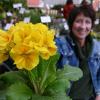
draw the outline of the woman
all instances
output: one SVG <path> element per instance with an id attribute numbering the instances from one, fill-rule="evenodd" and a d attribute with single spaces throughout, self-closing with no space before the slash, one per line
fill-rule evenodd
<path id="1" fill-rule="evenodd" d="M 93 39 L 90 33 L 91 33 L 91 29 L 93 28 L 95 19 L 95 13 L 91 5 L 86 6 L 82 5 L 84 6 L 76 7 L 71 11 L 71 12 L 69 16 L 68 23 L 70 31 L 69 35 L 62 39 L 61 38 L 57 38 L 56 41 L 58 47 L 59 53 L 60 51 L 61 56 L 58 62 L 58 68 L 64 68 L 62 67 L 66 64 L 68 64 L 72 66 L 76 66 L 80 68 L 83 72 L 83 77 L 77 81 L 72 83 L 72 85 L 68 94 L 72 99 L 73 100 L 100 100 L 100 45 L 98 40 Z"/>

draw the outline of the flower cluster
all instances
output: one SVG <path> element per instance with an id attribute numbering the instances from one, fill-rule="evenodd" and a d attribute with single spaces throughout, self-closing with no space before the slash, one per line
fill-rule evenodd
<path id="1" fill-rule="evenodd" d="M 56 54 L 57 48 L 54 41 L 54 35 L 55 35 L 53 30 L 47 29 L 49 28 L 45 25 L 41 23 L 34 24 L 30 23 L 18 22 L 20 23 L 16 23 L 15 26 L 13 26 L 7 31 L 0 30 L 0 63 L 1 63 L 9 58 L 9 55 L 14 61 L 14 63 L 18 69 L 22 69 L 31 70 L 36 67 L 39 63 L 39 57 L 41 57 L 46 60 L 50 58 L 50 56 L 52 56 Z"/>

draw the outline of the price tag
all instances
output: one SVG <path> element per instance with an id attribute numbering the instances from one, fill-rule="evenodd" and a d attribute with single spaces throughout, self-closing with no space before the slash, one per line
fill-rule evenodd
<path id="1" fill-rule="evenodd" d="M 95 25 L 98 25 L 99 23 L 99 19 L 96 19 L 95 21 Z"/>
<path id="2" fill-rule="evenodd" d="M 51 21 L 51 17 L 49 16 L 41 16 L 40 18 L 42 23 L 50 23 Z"/>
<path id="3" fill-rule="evenodd" d="M 13 8 L 17 8 L 22 7 L 22 3 L 15 3 L 14 5 L 13 3 Z"/>
<path id="4" fill-rule="evenodd" d="M 18 8 L 19 7 L 22 7 L 22 3 L 17 3 Z"/>
<path id="5" fill-rule="evenodd" d="M 24 20 L 25 23 L 29 23 L 30 21 L 30 17 L 25 17 Z"/>
<path id="6" fill-rule="evenodd" d="M 25 8 L 20 8 L 19 12 L 20 14 L 24 14 L 25 10 Z"/>
<path id="7" fill-rule="evenodd" d="M 13 8 L 19 8 L 19 6 L 17 4 L 13 4 Z"/>
<path id="8" fill-rule="evenodd" d="M 11 12 L 7 12 L 7 16 L 12 16 L 12 13 Z"/>
<path id="9" fill-rule="evenodd" d="M 66 23 L 64 23 L 64 26 L 65 30 L 69 30 L 68 24 Z"/>
<path id="10" fill-rule="evenodd" d="M 9 23 L 8 22 L 4 28 L 4 30 L 8 30 L 13 24 Z"/>

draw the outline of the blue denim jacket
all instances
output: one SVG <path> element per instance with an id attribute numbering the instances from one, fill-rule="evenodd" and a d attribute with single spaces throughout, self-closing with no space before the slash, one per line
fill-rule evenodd
<path id="1" fill-rule="evenodd" d="M 64 37 L 62 38 L 57 38 L 55 39 L 56 43 L 57 47 L 58 45 L 58 49 L 59 53 L 63 56 L 62 57 L 58 63 L 60 65 L 57 67 L 62 67 L 66 64 L 68 64 L 74 67 L 76 66 L 77 68 L 79 65 L 79 61 L 75 54 L 75 53 L 72 48 L 72 46 L 73 46 L 75 45 L 72 40 L 73 39 L 69 38 L 65 39 Z M 93 84 L 95 91 L 96 94 L 99 95 L 100 95 L 100 41 L 98 41 L 95 39 L 93 39 L 93 49 L 91 55 L 88 60 L 89 67 L 92 79 Z"/>

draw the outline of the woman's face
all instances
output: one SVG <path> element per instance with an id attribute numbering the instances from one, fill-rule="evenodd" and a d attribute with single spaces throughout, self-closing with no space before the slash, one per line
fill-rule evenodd
<path id="1" fill-rule="evenodd" d="M 75 35 L 77 39 L 81 40 L 85 40 L 85 39 L 90 32 L 92 27 L 92 22 L 91 18 L 87 17 L 82 14 L 79 14 L 76 18 L 74 22 L 73 21 L 72 30 L 73 34 Z"/>

